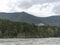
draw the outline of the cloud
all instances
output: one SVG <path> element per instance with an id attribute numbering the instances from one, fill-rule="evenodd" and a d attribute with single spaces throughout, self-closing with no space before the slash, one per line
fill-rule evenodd
<path id="1" fill-rule="evenodd" d="M 55 14 L 56 13 L 52 12 L 54 7 L 54 5 L 53 5 L 49 3 L 50 4 L 46 3 L 41 5 L 40 4 L 36 5 L 34 5 L 25 11 L 27 12 L 34 15 L 34 16 L 43 17 L 50 16 Z"/>
<path id="2" fill-rule="evenodd" d="M 0 12 L 7 12 L 9 9 L 7 5 L 8 1 L 9 0 L 0 0 Z"/>
<path id="3" fill-rule="evenodd" d="M 59 2 L 60 0 L 31 0 L 35 3 L 37 4 L 40 3 L 38 4 L 48 3 Z"/>
<path id="4" fill-rule="evenodd" d="M 60 0 L 0 0 L 0 12 L 20 12 L 24 11 L 39 17 L 42 16 L 40 17 L 52 16 L 50 15 L 60 14 Z"/>
<path id="5" fill-rule="evenodd" d="M 60 3 L 57 2 L 60 2 L 60 0 L 14 0 L 16 1 L 10 0 L 8 5 L 10 9 L 11 7 L 11 10 L 9 11 L 14 12 L 19 12 L 24 11 L 34 15 L 34 16 L 43 17 L 49 16 L 57 14 L 54 10 L 56 10 L 53 8 L 57 8 L 54 6 L 56 6 Z M 59 8 L 57 11 L 58 13 Z M 57 5 L 57 3 L 58 3 L 58 4 Z"/>
<path id="6" fill-rule="evenodd" d="M 11 7 L 17 7 L 21 8 L 26 9 L 32 6 L 33 4 L 32 5 L 31 0 L 14 0 L 16 1 L 11 0 L 11 2 L 10 0 L 8 6 Z"/>
<path id="7" fill-rule="evenodd" d="M 60 2 L 56 3 L 58 4 L 54 3 L 55 5 L 54 10 L 53 8 L 53 12 L 57 14 L 58 16 L 60 13 Z"/>
<path id="8" fill-rule="evenodd" d="M 26 9 L 32 6 L 33 5 L 38 4 L 51 3 L 55 2 L 59 2 L 60 0 L 10 0 L 8 5 L 11 7 L 16 6 L 20 7 L 21 8 Z"/>
<path id="9" fill-rule="evenodd" d="M 41 4 L 49 3 L 60 2 L 60 0 L 23 0 L 18 3 L 20 3 L 19 6 L 23 8 L 24 6 L 24 8 L 28 8 L 32 6 L 33 5 L 38 4 L 36 5 Z"/>
<path id="10" fill-rule="evenodd" d="M 58 7 L 55 7 L 53 11 L 57 14 L 60 14 L 60 6 L 56 6 Z"/>

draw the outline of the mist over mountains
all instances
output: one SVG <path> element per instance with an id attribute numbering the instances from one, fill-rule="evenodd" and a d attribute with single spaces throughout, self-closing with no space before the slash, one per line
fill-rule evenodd
<path id="1" fill-rule="evenodd" d="M 17 12 L 13 13 L 0 13 L 0 19 L 7 19 L 13 21 L 24 22 L 29 23 L 38 24 L 42 23 L 46 25 L 56 26 L 60 26 L 60 16 L 56 16 L 46 17 L 37 17 L 32 15 L 25 12 Z"/>

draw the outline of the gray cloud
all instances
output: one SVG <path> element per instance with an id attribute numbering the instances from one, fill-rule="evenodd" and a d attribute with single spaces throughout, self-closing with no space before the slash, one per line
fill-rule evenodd
<path id="1" fill-rule="evenodd" d="M 20 7 L 26 9 L 32 6 L 33 4 L 30 2 L 25 1 L 21 2 L 19 5 L 18 3 L 18 7 Z"/>
<path id="2" fill-rule="evenodd" d="M 53 10 L 53 12 L 57 13 L 55 14 L 60 14 L 60 6 L 56 6 Z"/>
<path id="3" fill-rule="evenodd" d="M 60 0 L 16 0 L 16 2 L 13 1 L 13 2 L 11 2 L 9 1 L 10 3 L 8 4 L 10 8 L 10 7 L 13 9 L 12 11 L 14 10 L 15 11 L 16 7 L 18 7 L 20 9 L 20 8 L 24 10 L 27 10 L 34 6 L 34 5 L 41 5 L 41 7 L 40 7 L 42 9 L 42 11 L 40 10 L 39 15 L 42 13 L 42 14 L 46 12 L 47 14 L 46 15 L 50 14 L 50 15 L 54 13 L 54 14 L 60 14 L 60 6 L 55 6 L 55 5 L 58 5 L 57 3 L 60 2 Z M 35 13 L 33 10 L 33 9 L 31 11 L 33 11 Z M 46 5 L 43 5 L 46 4 Z M 35 9 L 38 10 L 35 8 Z M 37 11 L 38 12 L 39 10 Z M 55 8 L 53 9 L 53 8 Z M 55 4 L 54 4 L 55 3 Z M 51 4 L 51 5 L 50 5 Z M 52 6 L 52 7 L 51 6 Z M 54 7 L 53 6 L 54 6 Z M 42 8 L 41 7 L 42 7 Z M 50 8 L 49 7 L 50 7 Z M 53 7 L 53 8 L 52 8 Z M 44 15 L 45 15 L 45 14 Z"/>
<path id="4" fill-rule="evenodd" d="M 59 2 L 60 0 L 31 0 L 31 2 L 26 1 L 20 2 L 22 3 L 18 2 L 21 4 L 18 4 L 18 6 L 24 8 L 28 8 L 35 4 L 41 4 L 48 3 Z"/>
<path id="5" fill-rule="evenodd" d="M 60 0 L 31 0 L 35 3 L 42 3 L 40 4 L 47 3 L 58 2 L 60 1 Z"/>
<path id="6" fill-rule="evenodd" d="M 26 9 L 32 6 L 33 5 L 37 4 L 41 4 L 48 3 L 59 2 L 60 0 L 22 0 L 18 2 L 14 5 L 16 5 L 21 8 Z M 29 1 L 30 1 L 30 2 L 29 3 Z"/>

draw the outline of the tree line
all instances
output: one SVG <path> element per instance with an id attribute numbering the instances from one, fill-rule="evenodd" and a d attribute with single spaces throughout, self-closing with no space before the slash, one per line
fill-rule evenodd
<path id="1" fill-rule="evenodd" d="M 24 22 L 15 22 L 8 20 L 4 20 L 0 19 L 0 38 L 40 38 L 53 37 L 60 37 L 60 27 L 52 26 L 37 26 L 33 24 L 29 24 Z"/>

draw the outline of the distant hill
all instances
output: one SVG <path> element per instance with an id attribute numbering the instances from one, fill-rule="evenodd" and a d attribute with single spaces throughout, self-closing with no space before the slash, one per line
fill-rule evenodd
<path id="1" fill-rule="evenodd" d="M 50 16 L 52 17 L 48 17 L 42 18 L 42 21 L 47 25 L 56 26 L 60 26 L 60 16 Z"/>
<path id="2" fill-rule="evenodd" d="M 60 26 L 60 16 L 56 16 L 46 17 L 37 17 L 32 15 L 25 12 L 16 12 L 14 13 L 0 13 L 0 18 L 3 19 L 7 19 L 13 21 L 23 22 L 36 24 L 37 25 L 43 24 L 46 25 L 56 26 Z"/>
<path id="3" fill-rule="evenodd" d="M 29 14 L 24 12 L 18 13 L 20 12 L 15 12 L 17 13 L 0 13 L 0 18 L 3 19 L 8 19 L 12 21 L 24 22 L 36 24 L 40 23 L 41 21 L 39 18 Z"/>

